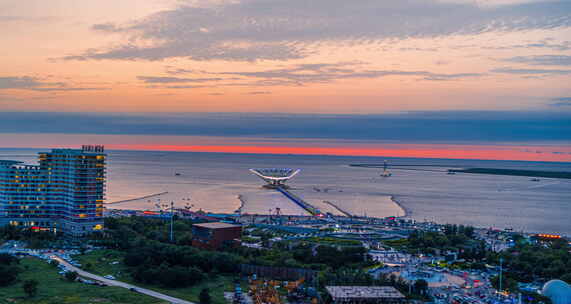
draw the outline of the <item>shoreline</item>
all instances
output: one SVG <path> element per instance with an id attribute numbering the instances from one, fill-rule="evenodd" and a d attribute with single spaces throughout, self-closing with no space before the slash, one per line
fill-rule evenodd
<path id="1" fill-rule="evenodd" d="M 403 211 L 404 215 L 403 216 L 399 216 L 397 217 L 405 218 L 409 218 L 413 214 L 412 210 L 405 206 L 403 202 L 398 199 L 397 198 L 396 196 L 392 195 L 390 195 L 390 200 L 398 206 Z"/>
<path id="2" fill-rule="evenodd" d="M 244 199 L 242 194 L 238 194 L 237 197 L 237 198 L 240 202 L 240 206 L 235 211 L 235 213 L 237 213 L 241 214 L 244 207 L 246 203 L 246 201 Z"/>
<path id="3" fill-rule="evenodd" d="M 130 199 L 116 201 L 104 204 L 108 210 L 137 210 L 142 211 L 150 209 L 144 207 L 132 209 L 133 208 L 123 209 L 120 207 L 122 203 L 127 203 L 168 194 L 169 192 L 165 191 L 165 192 L 156 193 Z M 407 207 L 406 203 L 400 196 L 396 195 L 387 194 L 386 197 L 389 197 L 390 201 L 396 205 L 402 210 L 403 215 L 400 214 L 395 217 L 406 219 L 414 219 L 418 221 L 423 222 L 413 217 L 414 213 L 413 210 Z M 528 234 L 548 233 L 561 235 L 567 237 L 571 236 L 571 234 L 559 231 L 554 231 L 527 229 L 517 229 L 517 231 Z M 240 206 L 232 212 L 231 210 L 224 212 L 213 212 L 211 213 L 224 214 L 231 214 L 240 213 L 247 203 L 243 195 L 240 194 L 235 197 L 240 201 Z M 490 229 L 491 226 L 480 224 L 470 224 L 477 229 Z M 437 221 L 434 222 L 441 225 L 452 223 L 456 221 Z M 383 218 L 393 216 L 388 214 L 385 216 L 370 216 L 376 218 Z M 347 216 L 347 214 L 341 215 L 346 217 L 359 216 L 351 213 L 351 216 Z M 332 206 L 334 204 L 327 204 L 338 210 L 339 210 L 338 206 Z M 503 230 L 506 228 L 501 226 L 501 225 L 495 228 Z M 260 216 L 264 216 L 266 213 L 259 213 Z M 461 224 L 460 222 L 455 224 Z"/>

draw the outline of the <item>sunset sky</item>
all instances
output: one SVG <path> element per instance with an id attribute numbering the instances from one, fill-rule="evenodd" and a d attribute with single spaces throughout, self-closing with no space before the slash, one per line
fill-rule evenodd
<path id="1" fill-rule="evenodd" d="M 284 0 L 206 0 L 198 1 L 164 0 L 79 1 L 75 0 L 4 0 L 0 2 L 0 147 L 26 147 L 80 145 L 88 137 L 111 148 L 128 149 L 270 153 L 289 153 L 571 161 L 571 1 L 535 0 L 451 0 L 363 1 L 329 0 L 298 1 Z"/>

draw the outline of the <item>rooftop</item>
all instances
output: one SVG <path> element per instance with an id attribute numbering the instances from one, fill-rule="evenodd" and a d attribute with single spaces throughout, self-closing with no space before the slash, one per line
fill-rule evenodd
<path id="1" fill-rule="evenodd" d="M 236 225 L 227 223 L 219 222 L 211 222 L 209 223 L 204 223 L 196 224 L 192 225 L 195 226 L 203 228 L 213 229 L 232 228 L 241 227 L 240 225 Z"/>
<path id="2" fill-rule="evenodd" d="M 53 149 L 49 152 L 41 152 L 38 154 L 71 154 L 75 155 L 86 154 L 95 154 L 99 155 L 104 153 L 100 150 L 97 151 L 93 150 L 77 149 L 65 148 L 57 148 Z"/>
<path id="3" fill-rule="evenodd" d="M 403 294 L 398 291 L 398 290 L 391 286 L 326 286 L 328 293 L 335 299 L 346 298 L 350 299 L 354 299 L 358 298 L 363 299 L 386 298 L 397 299 L 405 298 Z"/>
<path id="4" fill-rule="evenodd" d="M 6 160 L 0 160 L 0 164 L 3 165 L 19 165 L 24 163 L 20 161 Z"/>

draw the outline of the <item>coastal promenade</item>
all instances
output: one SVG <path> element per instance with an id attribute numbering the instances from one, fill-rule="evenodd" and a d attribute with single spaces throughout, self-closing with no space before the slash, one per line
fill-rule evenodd
<path id="1" fill-rule="evenodd" d="M 59 257 L 55 256 L 50 256 L 51 260 L 55 260 L 66 267 L 70 271 L 75 271 L 79 276 L 83 277 L 88 278 L 102 282 L 110 286 L 115 286 L 124 288 L 162 300 L 166 301 L 170 303 L 179 304 L 195 304 L 195 303 L 181 299 L 172 297 L 167 295 L 126 283 L 120 281 L 112 280 L 85 271 L 72 265 L 63 259 Z"/>

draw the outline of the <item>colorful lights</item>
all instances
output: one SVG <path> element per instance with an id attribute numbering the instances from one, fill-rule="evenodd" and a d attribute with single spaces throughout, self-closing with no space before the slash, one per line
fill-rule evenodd
<path id="1" fill-rule="evenodd" d="M 538 234 L 535 236 L 539 238 L 550 239 L 560 239 L 562 238 L 561 235 L 551 234 Z"/>

